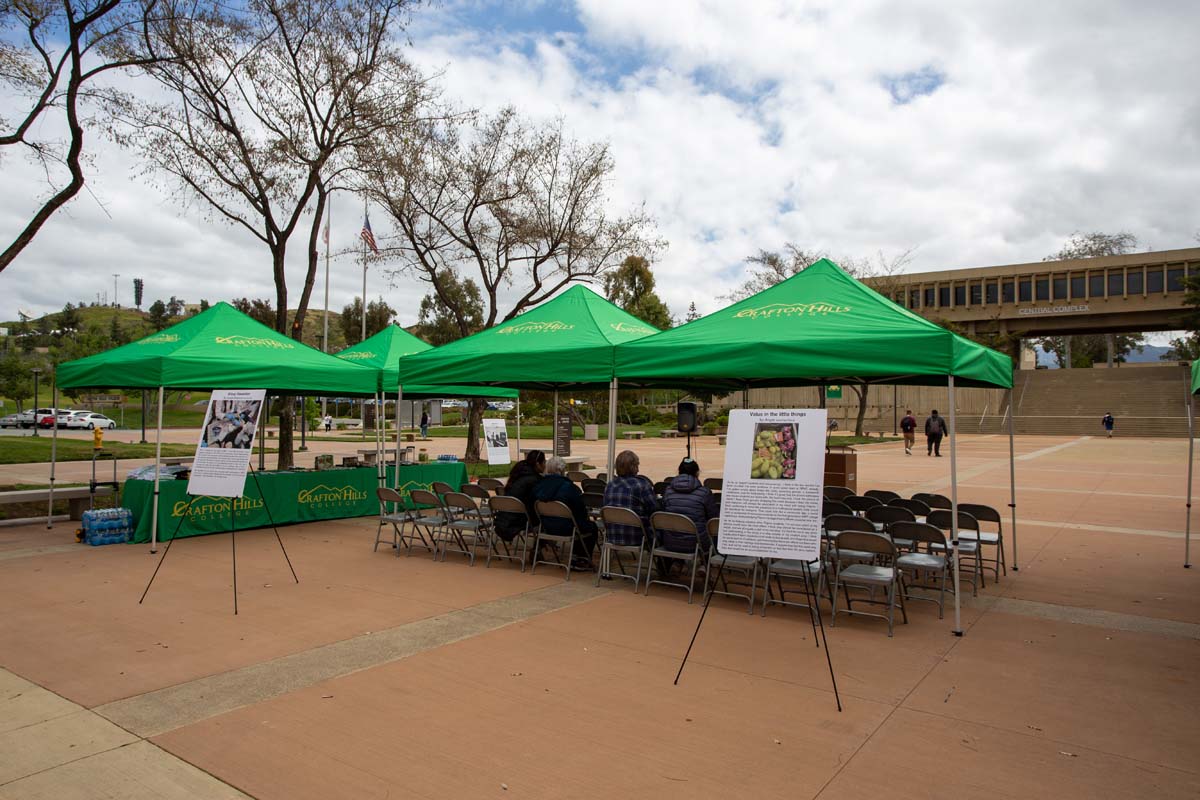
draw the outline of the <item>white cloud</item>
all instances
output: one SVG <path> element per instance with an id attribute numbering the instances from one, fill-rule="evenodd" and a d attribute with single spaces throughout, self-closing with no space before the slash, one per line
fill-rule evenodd
<path id="1" fill-rule="evenodd" d="M 462 2 L 419 13 L 413 32 L 413 58 L 428 71 L 444 71 L 445 94 L 465 105 L 491 109 L 511 103 L 533 117 L 563 116 L 577 137 L 610 140 L 618 167 L 611 193 L 617 207 L 645 203 L 671 245 L 656 268 L 662 296 L 679 316 L 693 300 L 703 312 L 719 307 L 745 255 L 789 242 L 857 257 L 917 248 L 912 270 L 1033 261 L 1054 250 L 1075 230 L 1129 230 L 1155 249 L 1193 246 L 1200 219 L 1194 197 L 1200 178 L 1200 101 L 1192 86 L 1200 63 L 1191 39 L 1200 22 L 1200 6 L 1190 3 L 820 3 L 634 2 L 578 0 L 576 25 L 566 33 L 530 25 L 516 31 L 503 6 Z M 12 307 L 19 302 L 46 308 L 103 290 L 107 273 L 145 271 L 151 296 L 179 294 L 189 299 L 272 294 L 265 249 L 247 235 L 190 212 L 179 218 L 175 205 L 130 177 L 128 157 L 102 145 L 92 188 L 109 203 L 112 222 L 83 197 L 1 279 Z M 335 271 L 332 305 L 339 309 L 360 289 L 357 266 L 344 258 Z M 352 247 L 360 212 L 351 200 L 336 207 L 335 235 Z M 386 295 L 411 323 L 422 288 L 410 282 Z M 0 196 L 0 235 L 13 231 L 15 198 Z M 530 3 L 518 9 L 526 21 L 563 10 Z M 898 80 L 919 88 L 896 102 L 890 90 Z M 16 171 L 25 193 L 37 192 L 36 175 Z M 378 236 L 388 228 L 380 213 L 372 219 Z M 80 286 L 63 296 L 58 285 Z"/>

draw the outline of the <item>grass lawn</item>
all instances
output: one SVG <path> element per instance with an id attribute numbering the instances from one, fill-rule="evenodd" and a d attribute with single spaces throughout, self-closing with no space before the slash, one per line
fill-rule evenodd
<path id="1" fill-rule="evenodd" d="M 37 463 L 50 462 L 51 437 L 43 435 L 38 437 L 0 437 L 0 464 Z M 57 445 L 57 461 L 89 461 L 92 457 L 93 449 L 91 441 L 59 438 Z M 155 444 L 143 444 L 105 443 L 104 450 L 114 454 L 120 459 L 139 458 L 153 458 L 155 454 Z M 195 454 L 195 444 L 163 443 L 162 456 L 190 456 Z"/>

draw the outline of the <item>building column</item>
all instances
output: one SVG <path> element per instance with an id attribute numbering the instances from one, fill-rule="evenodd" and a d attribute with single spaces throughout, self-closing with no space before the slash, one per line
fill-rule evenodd
<path id="1" fill-rule="evenodd" d="M 1107 366 L 1110 370 L 1113 368 L 1114 354 L 1114 335 L 1110 333 L 1106 335 L 1107 359 Z"/>
<path id="2" fill-rule="evenodd" d="M 1072 337 L 1068 335 L 1064 337 L 1065 345 L 1065 358 L 1064 369 L 1072 369 L 1072 350 L 1071 346 L 1072 342 Z"/>

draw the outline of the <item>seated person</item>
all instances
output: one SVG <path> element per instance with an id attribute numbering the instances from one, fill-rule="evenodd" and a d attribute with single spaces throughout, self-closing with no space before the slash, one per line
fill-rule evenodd
<path id="1" fill-rule="evenodd" d="M 581 571 L 592 570 L 591 556 L 597 540 L 597 527 L 589 517 L 582 491 L 571 481 L 565 477 L 566 465 L 562 458 L 553 456 L 546 459 L 544 475 L 534 488 L 534 497 L 540 501 L 560 501 L 566 504 L 573 516 L 579 535 L 574 548 L 572 568 Z M 556 536 L 566 536 L 570 534 L 569 524 L 563 519 L 543 519 L 541 523 L 545 533 Z"/>
<path id="2" fill-rule="evenodd" d="M 603 502 L 604 506 L 613 506 L 630 509 L 641 518 L 645 531 L 650 532 L 650 515 L 659 509 L 653 486 L 649 479 L 639 474 L 640 460 L 634 451 L 626 450 L 617 455 L 614 465 L 615 477 L 605 487 Z M 613 545 L 641 545 L 643 532 L 630 526 L 608 525 L 605 532 L 606 540 Z"/>
<path id="3" fill-rule="evenodd" d="M 700 470 L 698 463 L 690 458 L 684 458 L 679 467 L 679 474 L 667 482 L 662 503 L 664 511 L 684 515 L 694 522 L 698 531 L 702 552 L 712 545 L 707 532 L 707 520 L 719 516 L 719 508 L 712 491 L 703 486 L 698 477 Z M 694 543 L 688 535 L 663 531 L 663 544 L 667 549 L 685 552 L 693 550 Z"/>
<path id="4" fill-rule="evenodd" d="M 534 489 L 546 467 L 546 458 L 544 452 L 537 450 L 531 450 L 525 459 L 516 463 L 511 469 L 504 490 L 504 495 L 521 500 L 526 509 L 531 528 L 536 522 Z M 504 540 L 510 542 L 520 533 L 525 530 L 526 517 L 515 513 L 503 512 L 495 515 L 495 527 L 497 535 Z"/>

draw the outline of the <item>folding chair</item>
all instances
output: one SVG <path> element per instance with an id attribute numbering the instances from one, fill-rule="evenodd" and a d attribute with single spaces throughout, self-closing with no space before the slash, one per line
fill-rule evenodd
<path id="1" fill-rule="evenodd" d="M 443 537 L 441 551 L 444 562 L 448 551 L 460 552 L 468 556 L 470 565 L 474 565 L 478 548 L 481 543 L 491 549 L 492 526 L 490 519 L 483 514 L 473 498 L 460 492 L 449 492 L 443 496 L 443 500 L 451 516 L 447 528 L 450 535 Z M 458 548 L 452 547 L 452 543 L 458 544 Z M 468 537 L 471 544 L 468 550 Z"/>
<path id="2" fill-rule="evenodd" d="M 405 525 L 412 522 L 412 514 L 403 496 L 394 489 L 377 486 L 376 493 L 381 506 L 381 510 L 373 552 L 377 551 L 381 539 L 382 527 L 389 523 L 393 528 L 393 547 L 398 558 L 402 543 L 407 551 L 411 551 L 412 542 L 419 541 L 422 546 L 432 549 L 418 528 L 414 524 L 411 534 L 405 534 Z M 388 504 L 392 506 L 391 510 L 388 509 Z"/>
<path id="3" fill-rule="evenodd" d="M 961 534 L 965 531 L 970 531 L 978 535 L 979 530 L 978 523 L 972 515 L 960 510 L 958 517 L 958 528 L 959 532 L 958 551 L 960 559 L 970 559 L 973 567 L 970 577 L 973 596 L 977 596 L 978 588 L 986 588 L 983 575 L 979 549 L 980 545 L 977 538 L 964 538 Z M 943 509 L 933 509 L 926 519 L 927 523 L 945 531 L 951 531 L 952 511 Z"/>
<path id="4" fill-rule="evenodd" d="M 870 562 L 875 560 L 875 552 L 861 552 L 853 550 L 843 550 L 835 545 L 838 534 L 848 531 L 867 532 L 873 533 L 877 532 L 874 524 L 862 517 L 854 515 L 836 514 L 823 518 L 823 537 L 833 545 L 827 554 L 828 560 L 832 563 L 840 563 L 841 561 Z"/>
<path id="5" fill-rule="evenodd" d="M 599 564 L 594 582 L 597 587 L 602 578 L 621 578 L 628 579 L 632 577 L 635 583 L 635 595 L 638 590 L 642 568 L 642 562 L 647 550 L 647 537 L 641 518 L 629 508 L 610 506 L 605 506 L 600 509 L 602 525 Z M 642 536 L 638 544 L 617 544 L 610 541 L 608 532 L 611 525 L 636 529 Z M 625 572 L 620 557 L 621 553 L 636 554 L 638 558 L 637 569 L 634 576 L 630 576 Z M 613 553 L 617 554 L 616 562 L 620 573 L 614 573 L 611 569 Z"/>
<path id="6" fill-rule="evenodd" d="M 598 493 L 603 495 L 607 485 L 606 481 L 593 478 L 587 478 L 580 482 L 580 488 L 585 494 L 590 493 Z"/>
<path id="7" fill-rule="evenodd" d="M 872 508 L 866 512 L 865 518 L 873 524 L 877 532 L 883 532 L 891 535 L 898 550 L 909 550 L 912 546 L 912 542 L 898 537 L 890 527 L 897 522 L 915 522 L 915 515 L 908 509 L 891 505 Z"/>
<path id="8" fill-rule="evenodd" d="M 888 490 L 883 490 L 873 489 L 865 492 L 863 496 L 870 497 L 877 499 L 887 506 L 892 500 L 901 499 L 898 493 Z"/>
<path id="9" fill-rule="evenodd" d="M 490 563 L 493 557 L 518 561 L 523 572 L 528 559 L 531 531 L 531 522 L 526 507 L 519 499 L 498 494 L 488 502 L 493 518 L 493 532 L 492 547 L 489 548 L 485 566 L 490 568 Z M 495 533 L 495 516 L 502 513 L 519 514 L 524 520 L 524 529 L 516 534 L 511 545 Z M 521 550 L 520 555 L 515 554 L 519 538 Z M 499 552 L 502 547 L 504 552 Z"/>
<path id="10" fill-rule="evenodd" d="M 883 506 L 883 502 L 876 498 L 865 496 L 849 496 L 844 498 L 840 501 L 858 515 L 863 515 L 868 509 Z"/>
<path id="11" fill-rule="evenodd" d="M 668 485 L 668 481 L 661 481 L 654 483 L 653 488 L 655 494 L 661 497 L 664 493 Z"/>
<path id="12" fill-rule="evenodd" d="M 594 520 L 601 520 L 601 510 L 604 505 L 604 498 L 603 493 L 589 492 L 583 494 L 584 503 L 588 510 L 590 517 Z"/>
<path id="13" fill-rule="evenodd" d="M 454 492 L 455 490 L 450 484 L 440 481 L 433 481 L 430 486 L 431 490 L 438 495 L 442 496 L 448 493 Z"/>
<path id="14" fill-rule="evenodd" d="M 650 553 L 651 559 L 646 585 L 645 595 L 648 595 L 650 585 L 655 583 L 688 589 L 688 603 L 692 603 L 696 573 L 701 560 L 702 547 L 699 533 L 694 522 L 684 515 L 662 511 L 651 514 L 651 526 L 653 533 L 653 545 Z M 689 584 L 677 583 L 654 578 L 654 558 L 669 560 L 676 560 L 691 564 L 691 576 Z M 671 550 L 666 548 L 660 537 L 661 532 L 677 533 L 693 537 L 694 547 L 691 552 Z"/>
<path id="15" fill-rule="evenodd" d="M 946 542 L 945 534 L 937 527 L 924 523 L 899 521 L 892 524 L 894 540 L 897 535 L 913 543 L 913 551 L 897 555 L 896 566 L 904 573 L 912 573 L 918 580 L 922 574 L 935 573 L 939 579 L 936 585 L 915 581 L 902 581 L 903 597 L 937 603 L 940 619 L 944 619 L 944 599 L 953 559 Z M 937 589 L 939 593 L 938 599 L 911 594 L 910 590 L 915 588 L 924 589 Z"/>
<path id="16" fill-rule="evenodd" d="M 490 517 L 491 513 L 489 503 L 492 495 L 484 488 L 477 484 L 465 483 L 460 486 L 460 492 L 475 500 L 481 513 L 486 517 Z"/>
<path id="17" fill-rule="evenodd" d="M 436 561 L 441 539 L 445 534 L 446 528 L 451 518 L 440 497 L 431 491 L 419 489 L 412 489 L 409 494 L 411 501 L 416 508 L 411 518 L 414 527 L 423 537 L 427 537 L 427 545 Z M 422 505 L 429 508 L 420 508 Z"/>
<path id="18" fill-rule="evenodd" d="M 531 574 L 535 574 L 537 563 L 544 563 L 564 568 L 566 572 L 565 580 L 569 581 L 575 543 L 579 533 L 574 517 L 569 508 L 561 501 L 536 501 L 535 510 L 542 521 L 535 538 L 534 555 Z M 561 545 L 567 545 L 566 560 L 550 561 L 541 558 L 541 546 L 543 542 L 550 543 L 561 557 Z M 555 535 L 547 533 L 546 524 L 547 519 L 558 519 L 563 520 L 570 525 L 571 530 L 569 534 Z"/>
<path id="19" fill-rule="evenodd" d="M 911 498 L 925 503 L 932 509 L 951 509 L 952 505 L 951 500 L 943 495 L 930 493 L 915 493 Z"/>
<path id="20" fill-rule="evenodd" d="M 907 625 L 907 620 L 900 574 L 896 564 L 897 553 L 891 538 L 884 534 L 858 531 L 844 531 L 837 534 L 836 543 L 839 551 L 870 553 L 874 556 L 873 563 L 857 563 L 844 567 L 838 561 L 834 563 L 833 607 L 831 625 L 836 625 L 837 608 L 837 588 L 852 586 L 871 590 L 886 589 L 887 601 L 863 600 L 858 601 L 887 605 L 887 615 L 854 610 L 847 590 L 845 613 L 886 619 L 888 623 L 888 637 L 893 636 L 893 619 L 897 596 L 899 595 L 903 621 Z"/>
<path id="21" fill-rule="evenodd" d="M 757 576 L 761 560 L 755 557 L 742 555 L 725 555 L 717 552 L 716 541 L 719 531 L 719 518 L 712 518 L 707 521 L 706 530 L 711 543 L 704 585 L 705 595 L 716 594 L 739 598 L 748 599 L 748 613 L 752 615 L 757 594 Z M 748 578 L 750 591 L 748 595 L 729 591 L 728 575 L 730 571 Z M 715 575 L 720 575 L 722 590 L 716 589 Z M 710 589 L 709 578 L 713 578 L 713 583 Z"/>
<path id="22" fill-rule="evenodd" d="M 482 477 L 477 480 L 477 485 L 483 488 L 492 494 L 500 494 L 504 488 L 504 482 L 496 478 Z"/>
<path id="23" fill-rule="evenodd" d="M 843 502 L 827 499 L 823 501 L 822 510 L 822 518 L 837 514 L 853 516 L 853 510 Z"/>
<path id="24" fill-rule="evenodd" d="M 927 517 L 931 509 L 929 505 L 921 500 L 900 498 L 889 502 L 888 506 L 903 508 L 909 510 L 919 521 Z"/>
<path id="25" fill-rule="evenodd" d="M 767 605 L 773 604 L 810 609 L 810 613 L 815 611 L 807 602 L 786 601 L 786 594 L 790 592 L 794 594 L 799 593 L 800 589 L 787 589 L 782 579 L 787 579 L 804 582 L 806 575 L 813 592 L 814 599 L 819 599 L 822 585 L 826 585 L 825 576 L 826 563 L 821 557 L 813 561 L 805 561 L 797 559 L 765 559 L 764 576 L 764 595 L 762 607 L 762 616 L 766 616 Z M 771 577 L 775 578 L 775 587 L 779 593 L 779 599 L 774 598 L 771 583 Z"/>
<path id="26" fill-rule="evenodd" d="M 998 582 L 1001 570 L 1007 574 L 1003 534 L 1003 525 L 1001 515 L 995 508 L 985 505 L 970 503 L 959 503 L 959 510 L 972 515 L 978 523 L 988 522 L 996 525 L 996 531 L 977 531 L 978 539 L 981 546 L 996 547 L 997 551 L 995 558 L 983 560 L 983 564 L 993 564 L 989 568 L 993 571 Z M 960 539 L 974 537 L 976 532 L 967 531 L 965 535 L 960 532 Z"/>
<path id="27" fill-rule="evenodd" d="M 825 500 L 835 500 L 840 501 L 849 496 L 853 496 L 855 492 L 849 488 L 837 486 L 825 486 L 823 492 Z"/>
<path id="28" fill-rule="evenodd" d="M 574 470 L 566 472 L 566 477 L 573 482 L 577 484 L 583 483 L 582 481 L 590 479 L 590 476 L 585 472 Z"/>
<path id="29" fill-rule="evenodd" d="M 713 491 L 721 491 L 723 488 L 723 478 L 717 477 L 708 477 L 703 482 L 703 486 Z"/>

